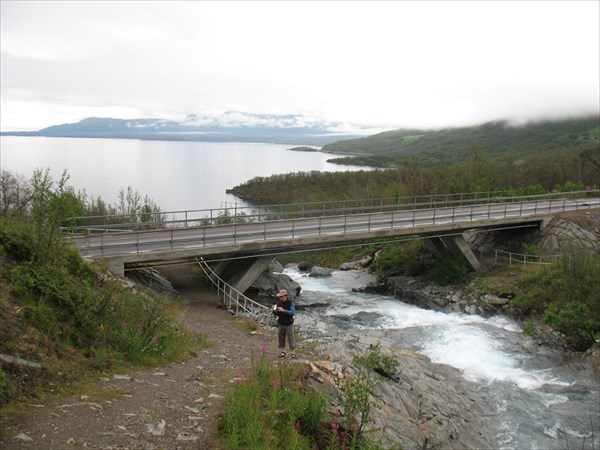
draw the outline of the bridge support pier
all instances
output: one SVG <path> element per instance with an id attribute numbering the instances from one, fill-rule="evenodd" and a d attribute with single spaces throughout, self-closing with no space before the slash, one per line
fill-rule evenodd
<path id="1" fill-rule="evenodd" d="M 273 260 L 273 256 L 262 256 L 258 257 L 245 258 L 220 262 L 214 272 L 218 276 L 231 286 L 243 293 L 247 290 L 250 285 L 254 282 Z"/>
<path id="2" fill-rule="evenodd" d="M 472 271 L 477 271 L 481 265 L 479 261 L 471 249 L 468 243 L 464 239 L 462 235 L 450 235 L 446 236 L 436 237 L 429 238 L 425 240 L 426 245 L 436 257 L 442 258 L 447 255 L 450 255 L 460 259 L 466 263 L 468 268 Z"/>

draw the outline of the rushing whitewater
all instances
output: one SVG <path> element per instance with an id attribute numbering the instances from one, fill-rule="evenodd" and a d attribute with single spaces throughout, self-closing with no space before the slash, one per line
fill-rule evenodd
<path id="1" fill-rule="evenodd" d="M 573 448 L 600 449 L 599 417 L 600 387 L 591 370 L 576 364 L 565 365 L 563 354 L 539 346 L 531 339 L 524 337 L 518 324 L 504 317 L 486 318 L 474 315 L 453 313 L 449 314 L 421 309 L 389 297 L 364 293 L 352 292 L 352 288 L 362 287 L 366 284 L 365 275 L 352 272 L 335 271 L 332 277 L 312 278 L 289 267 L 285 272 L 302 286 L 302 297 L 310 302 L 325 303 L 329 306 L 310 308 L 298 315 L 298 324 L 305 330 L 331 337 L 372 334 L 385 341 L 381 345 L 410 350 L 426 356 L 436 363 L 449 365 L 461 370 L 465 381 L 474 382 L 493 407 L 495 429 L 487 430 L 499 448 L 518 449 Z"/>

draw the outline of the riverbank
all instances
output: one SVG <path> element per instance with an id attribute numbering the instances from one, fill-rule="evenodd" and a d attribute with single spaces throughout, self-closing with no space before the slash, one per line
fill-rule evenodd
<path id="1" fill-rule="evenodd" d="M 77 392 L 27 404 L 21 413 L 4 418 L 1 423 L 0 444 L 1 449 L 62 450 L 69 448 L 113 449 L 218 449 L 217 420 L 223 409 L 224 398 L 241 372 L 249 366 L 251 359 L 265 350 L 268 358 L 279 364 L 275 329 L 250 331 L 239 318 L 218 307 L 219 299 L 210 289 L 199 284 L 197 276 L 189 266 L 182 266 L 176 269 L 161 269 L 181 295 L 180 320 L 191 330 L 203 333 L 211 342 L 211 346 L 186 361 L 148 369 L 137 369 L 101 378 L 96 382 L 78 386 Z"/>

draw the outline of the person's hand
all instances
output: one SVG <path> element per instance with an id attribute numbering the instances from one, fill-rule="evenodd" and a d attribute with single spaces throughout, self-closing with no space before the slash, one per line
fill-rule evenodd
<path id="1" fill-rule="evenodd" d="M 284 309 L 282 307 L 278 307 L 276 310 L 279 312 L 283 312 Z"/>

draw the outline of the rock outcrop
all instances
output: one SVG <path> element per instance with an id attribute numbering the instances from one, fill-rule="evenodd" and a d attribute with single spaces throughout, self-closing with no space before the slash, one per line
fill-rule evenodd
<path id="1" fill-rule="evenodd" d="M 470 243 L 473 252 L 489 253 L 495 250 L 500 250 L 518 253 L 522 253 L 522 243 L 537 247 L 541 252 L 550 254 L 576 252 L 584 250 L 599 251 L 600 247 L 599 233 L 587 231 L 575 223 L 558 217 L 554 217 L 541 229 L 515 229 L 500 231 L 480 232 L 467 232 L 463 234 L 466 241 Z M 586 212 L 587 219 L 592 220 L 592 216 L 598 216 L 598 212 Z"/>
<path id="2" fill-rule="evenodd" d="M 483 395 L 479 393 L 475 384 L 465 381 L 460 370 L 447 365 L 432 363 L 429 358 L 404 349 L 382 347 L 380 353 L 394 357 L 400 365 L 395 378 L 391 379 L 374 372 L 369 375 L 374 377 L 375 384 L 370 394 L 373 405 L 370 422 L 373 426 L 369 432 L 376 441 L 381 443 L 384 448 L 397 448 L 400 443 L 403 448 L 422 448 L 467 449 L 492 448 L 496 445 L 489 438 L 494 425 L 491 420 L 492 409 Z M 358 370 L 352 366 L 352 357 L 367 354 L 370 346 L 379 343 L 376 332 L 372 332 L 367 336 L 343 336 L 334 341 L 323 342 L 318 345 L 318 350 L 330 355 L 330 361 L 311 363 L 313 377 L 317 383 L 328 385 L 329 391 L 337 392 L 337 397 L 343 398 L 344 382 Z M 343 408 L 338 401 L 338 409 Z"/>

